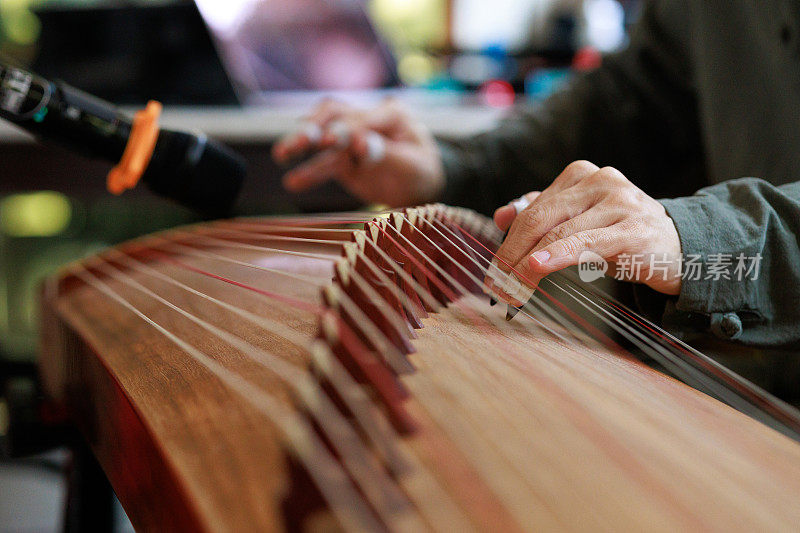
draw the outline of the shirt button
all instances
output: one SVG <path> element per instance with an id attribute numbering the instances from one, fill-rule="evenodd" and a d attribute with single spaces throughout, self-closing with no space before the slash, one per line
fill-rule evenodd
<path id="1" fill-rule="evenodd" d="M 726 313 L 711 313 L 710 327 L 711 331 L 718 337 L 725 340 L 732 340 L 738 338 L 742 332 L 742 323 L 740 317 L 734 312 Z"/>

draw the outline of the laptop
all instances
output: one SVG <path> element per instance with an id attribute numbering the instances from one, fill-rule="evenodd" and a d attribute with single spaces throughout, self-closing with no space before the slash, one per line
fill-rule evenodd
<path id="1" fill-rule="evenodd" d="M 355 93 L 400 87 L 396 63 L 386 43 L 377 32 L 362 0 L 225 0 L 194 0 L 217 47 L 221 59 L 241 101 L 245 103 L 261 103 L 273 101 L 278 94 L 289 99 L 312 93 L 319 99 L 321 93 Z"/>

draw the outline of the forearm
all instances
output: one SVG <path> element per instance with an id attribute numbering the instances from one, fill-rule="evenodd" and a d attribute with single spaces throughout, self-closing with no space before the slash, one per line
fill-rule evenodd
<path id="1" fill-rule="evenodd" d="M 667 304 L 664 316 L 665 325 L 676 328 L 698 328 L 710 330 L 721 337 L 752 345 L 777 346 L 800 342 L 800 214 L 800 182 L 775 187 L 760 179 L 746 178 L 727 182 L 700 190 L 694 196 L 661 201 L 678 229 L 684 259 L 683 278 L 679 297 Z M 724 264 L 726 268 L 709 272 L 711 263 Z M 696 268 L 690 267 L 687 261 L 701 264 L 699 276 Z M 756 262 L 757 269 L 743 270 Z"/>

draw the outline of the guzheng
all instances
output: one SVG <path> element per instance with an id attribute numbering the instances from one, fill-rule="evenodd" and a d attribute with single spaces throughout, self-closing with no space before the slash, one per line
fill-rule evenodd
<path id="1" fill-rule="evenodd" d="M 47 393 L 65 407 L 87 438 L 137 530 L 438 530 L 789 531 L 800 525 L 800 451 L 797 412 L 714 363 L 603 294 L 564 274 L 547 280 L 513 322 L 482 293 L 482 279 L 501 238 L 489 220 L 463 209 L 433 205 L 384 213 L 228 220 L 180 228 L 126 243 L 71 266 L 46 283 L 43 293 L 42 377 Z M 645 365 L 627 351 L 629 347 L 659 360 L 705 393 Z M 602 329 L 585 317 L 598 316 Z"/>

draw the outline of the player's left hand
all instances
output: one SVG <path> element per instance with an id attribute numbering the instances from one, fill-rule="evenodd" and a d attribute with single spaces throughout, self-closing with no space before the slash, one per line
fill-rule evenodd
<path id="1" fill-rule="evenodd" d="M 526 194 L 528 206 L 518 213 L 512 203 L 495 211 L 495 222 L 501 230 L 511 229 L 497 253 L 496 266 L 505 273 L 512 271 L 506 264 L 513 266 L 521 283 L 533 289 L 545 275 L 579 263 L 582 252 L 591 251 L 608 261 L 612 275 L 621 256 L 640 258 L 637 268 L 627 272 L 631 281 L 643 283 L 660 292 L 672 295 L 680 293 L 680 241 L 675 225 L 660 203 L 643 192 L 617 170 L 610 167 L 600 168 L 588 161 L 576 161 L 568 166 L 544 192 Z M 487 275 L 486 287 L 508 303 L 518 306 L 526 302 L 506 293 Z M 658 264 L 658 272 L 653 271 L 653 264 Z"/>

